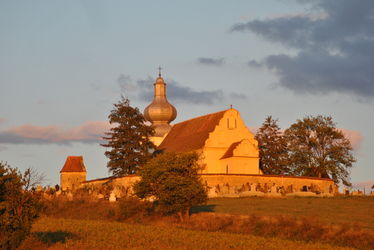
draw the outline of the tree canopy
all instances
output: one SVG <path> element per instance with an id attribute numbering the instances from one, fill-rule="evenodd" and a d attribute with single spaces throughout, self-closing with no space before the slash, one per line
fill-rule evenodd
<path id="1" fill-rule="evenodd" d="M 109 159 L 107 166 L 110 172 L 116 176 L 122 176 L 136 173 L 139 166 L 147 162 L 150 158 L 155 147 L 153 143 L 148 138 L 154 134 L 153 129 L 145 124 L 145 120 L 139 109 L 130 106 L 130 101 L 122 96 L 120 101 L 114 105 L 114 108 L 108 117 L 110 124 L 114 125 L 103 139 L 107 140 L 107 143 L 101 145 L 110 149 L 105 152 L 105 154 Z"/>
<path id="2" fill-rule="evenodd" d="M 204 203 L 207 199 L 206 189 L 205 189 L 198 174 L 199 167 L 197 163 L 198 157 L 197 153 L 183 153 L 165 152 L 152 159 L 146 164 L 139 169 L 139 175 L 141 176 L 141 180 L 135 184 L 134 189 L 136 195 L 141 198 L 147 198 L 152 197 L 156 199 L 156 202 L 160 211 L 166 214 L 171 214 L 178 213 L 181 219 L 183 219 L 184 215 L 188 215 L 189 210 L 192 206 Z"/>
<path id="3" fill-rule="evenodd" d="M 30 232 L 32 224 L 39 214 L 42 207 L 40 200 L 40 196 L 29 188 L 33 186 L 30 180 L 33 180 L 32 171 L 28 170 L 22 175 L 15 168 L 11 168 L 8 164 L 0 161 L 0 249 L 15 249 Z"/>
<path id="4" fill-rule="evenodd" d="M 331 178 L 337 183 L 341 181 L 344 185 L 351 186 L 349 178 L 350 170 L 356 160 L 353 156 L 351 143 L 344 135 L 341 131 L 337 129 L 335 124 L 330 116 L 322 116 L 320 115 L 316 117 L 308 116 L 302 120 L 298 120 L 285 131 L 285 137 L 287 141 L 290 166 L 292 173 L 296 175 L 320 177 Z"/>
<path id="5" fill-rule="evenodd" d="M 273 175 L 288 174 L 289 172 L 288 165 L 287 144 L 285 139 L 277 123 L 278 122 L 271 117 L 273 116 L 268 116 L 262 125 L 258 130 L 255 137 L 259 144 L 260 162 L 260 167 L 265 174 L 275 174 Z"/>

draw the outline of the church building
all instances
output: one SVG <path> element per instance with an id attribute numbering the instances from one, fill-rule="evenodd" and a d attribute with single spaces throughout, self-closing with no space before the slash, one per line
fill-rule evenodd
<path id="1" fill-rule="evenodd" d="M 248 130 L 240 116 L 240 112 L 232 108 L 222 111 L 202 116 L 178 123 L 171 126 L 170 122 L 175 119 L 177 113 L 175 107 L 168 102 L 166 94 L 166 84 L 160 73 L 154 84 L 154 100 L 144 111 L 145 119 L 151 122 L 155 130 L 155 136 L 151 138 L 159 150 L 177 152 L 188 152 L 195 151 L 201 155 L 201 173 L 228 174 L 263 174 L 259 167 L 259 157 L 258 142 L 254 139 L 254 135 Z"/>
<path id="2" fill-rule="evenodd" d="M 261 196 L 271 194 L 276 196 L 299 193 L 302 191 L 314 195 L 320 194 L 325 195 L 332 195 L 337 189 L 332 179 L 310 177 L 288 176 L 264 175 L 259 166 L 259 153 L 258 144 L 253 134 L 246 126 L 240 115 L 239 111 L 233 108 L 205 115 L 174 124 L 169 124 L 177 117 L 177 110 L 167 99 L 167 86 L 160 72 L 154 84 L 154 100 L 144 109 L 144 116 L 147 121 L 151 122 L 155 132 L 154 136 L 150 138 L 159 150 L 169 152 L 196 152 L 201 156 L 199 161 L 201 179 L 207 187 L 209 197 L 235 197 L 256 195 Z M 63 190 L 69 189 L 74 191 L 79 185 L 94 190 L 100 190 L 104 186 L 109 186 L 113 188 L 113 194 L 118 198 L 132 193 L 132 186 L 140 177 L 135 175 L 120 177 L 111 177 L 85 181 L 86 171 L 82 158 L 69 157 L 61 171 L 61 186 Z"/>

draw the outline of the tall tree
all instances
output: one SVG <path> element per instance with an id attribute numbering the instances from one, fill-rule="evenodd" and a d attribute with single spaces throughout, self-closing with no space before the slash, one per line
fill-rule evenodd
<path id="1" fill-rule="evenodd" d="M 135 184 L 134 189 L 137 196 L 141 198 L 154 197 L 156 200 L 160 211 L 166 214 L 172 214 L 177 213 L 180 217 L 181 220 L 188 215 L 191 207 L 205 202 L 207 199 L 207 193 L 198 174 L 199 167 L 197 163 L 198 157 L 197 153 L 181 153 L 167 152 L 158 155 L 140 168 L 139 175 L 141 176 L 141 180 Z"/>
<path id="2" fill-rule="evenodd" d="M 110 124 L 114 125 L 103 139 L 107 140 L 107 144 L 101 144 L 103 147 L 112 148 L 104 153 L 109 159 L 107 166 L 114 176 L 119 176 L 135 174 L 140 165 L 144 164 L 151 156 L 155 146 L 148 138 L 154 134 L 153 129 L 145 124 L 145 120 L 138 108 L 134 108 L 130 105 L 130 101 L 122 96 L 121 99 L 118 103 L 114 104 L 114 108 L 108 117 Z"/>
<path id="3" fill-rule="evenodd" d="M 258 130 L 255 137 L 259 144 L 260 162 L 260 167 L 265 174 L 275 174 L 273 175 L 288 174 L 289 172 L 287 157 L 287 144 L 281 131 L 277 123 L 278 119 L 273 119 L 272 116 L 268 116 L 262 125 Z"/>
<path id="4" fill-rule="evenodd" d="M 290 166 L 296 175 L 332 178 L 336 184 L 341 182 L 345 185 L 350 186 L 350 169 L 356 161 L 352 153 L 352 147 L 350 142 L 341 131 L 337 129 L 332 117 L 319 115 L 318 117 L 308 116 L 302 120 L 298 120 L 285 131 L 285 135 L 288 143 Z"/>

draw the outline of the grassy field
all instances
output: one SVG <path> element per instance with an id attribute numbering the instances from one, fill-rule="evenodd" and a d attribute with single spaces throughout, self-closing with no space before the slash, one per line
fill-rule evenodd
<path id="1" fill-rule="evenodd" d="M 49 207 L 34 226 L 32 236 L 27 239 L 21 249 L 121 249 L 125 248 L 136 249 L 339 249 L 343 247 L 355 246 L 361 249 L 370 249 L 374 242 L 374 199 L 370 197 L 301 198 L 294 198 L 274 199 L 253 197 L 236 199 L 222 198 L 209 200 L 208 205 L 196 207 L 192 209 L 193 214 L 190 219 L 184 222 L 178 222 L 177 218 L 167 217 L 161 217 L 157 214 L 150 216 L 140 213 L 126 219 L 119 217 L 128 209 L 122 210 L 116 205 L 125 203 L 89 202 L 84 200 L 64 201 L 57 200 L 49 202 Z M 134 207 L 137 212 L 139 208 L 139 204 Z"/>
<path id="2" fill-rule="evenodd" d="M 302 217 L 312 217 L 317 219 L 324 223 L 338 224 L 351 223 L 362 229 L 368 229 L 374 231 L 374 197 L 345 197 L 323 198 L 293 198 L 275 199 L 267 198 L 254 197 L 250 198 L 241 198 L 237 199 L 223 198 L 209 199 L 207 206 L 195 207 L 193 211 L 206 211 L 239 215 L 249 215 L 254 214 L 262 216 L 276 215 L 280 215 Z"/>
<path id="3" fill-rule="evenodd" d="M 189 230 L 164 226 L 127 224 L 118 222 L 97 220 L 84 220 L 62 219 L 45 217 L 38 220 L 34 226 L 32 236 L 27 239 L 20 249 L 130 249 L 350 249 L 348 248 L 342 248 L 325 244 L 300 242 L 280 239 L 276 238 L 267 238 L 248 235 L 233 234 L 221 232 L 212 232 Z"/>

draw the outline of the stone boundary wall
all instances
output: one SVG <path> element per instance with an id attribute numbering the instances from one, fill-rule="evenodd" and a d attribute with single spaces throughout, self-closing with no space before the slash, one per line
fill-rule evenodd
<path id="1" fill-rule="evenodd" d="M 255 175 L 233 174 L 200 174 L 202 180 L 208 187 L 208 194 L 209 198 L 218 197 L 232 197 L 255 196 L 265 196 L 263 195 L 274 196 L 297 195 L 304 196 L 331 196 L 337 193 L 337 187 L 331 179 L 323 178 L 289 176 L 265 175 Z"/>
<path id="2" fill-rule="evenodd" d="M 336 194 L 338 190 L 332 179 L 307 177 L 288 176 L 266 175 L 238 174 L 199 174 L 203 182 L 208 188 L 208 198 L 221 197 L 238 197 L 255 196 L 278 197 L 294 195 L 297 196 L 315 196 L 319 197 L 326 196 L 332 196 Z M 106 188 L 110 188 L 110 192 L 117 198 L 128 196 L 133 194 L 132 185 L 141 178 L 135 175 L 120 177 L 111 177 L 86 181 L 81 183 L 81 187 L 91 189 L 99 198 L 103 198 L 103 194 Z"/>
<path id="3" fill-rule="evenodd" d="M 104 198 L 104 196 L 108 196 L 112 194 L 116 198 L 120 198 L 133 195 L 133 190 L 132 185 L 140 179 L 140 177 L 135 175 L 128 175 L 130 176 L 118 177 L 110 177 L 104 178 L 85 181 L 81 183 L 81 188 L 89 189 L 91 193 L 99 198 Z"/>

